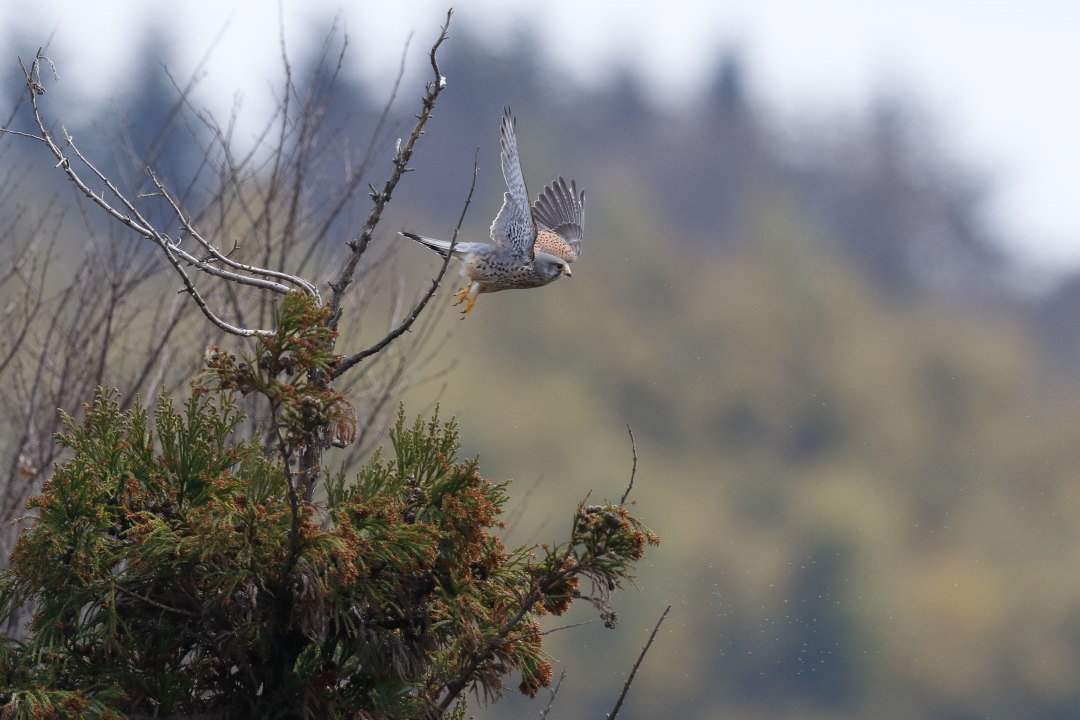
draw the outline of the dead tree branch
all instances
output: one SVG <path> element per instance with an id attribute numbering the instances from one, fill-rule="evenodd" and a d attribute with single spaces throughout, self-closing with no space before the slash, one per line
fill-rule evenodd
<path id="1" fill-rule="evenodd" d="M 422 100 L 422 110 L 417 116 L 417 121 L 405 144 L 397 146 L 392 162 L 394 169 L 381 191 L 372 186 L 370 194 L 374 204 L 365 224 L 358 236 L 347 243 L 351 253 L 335 279 L 329 282 L 332 293 L 328 304 L 332 311 L 329 322 L 332 328 L 336 328 L 340 319 L 342 299 L 346 290 L 352 282 L 359 262 L 366 250 L 384 209 L 403 174 L 411 170 L 408 166 L 416 143 L 423 133 L 423 129 L 430 118 L 438 97 L 447 84 L 442 75 L 436 57 L 438 49 L 447 38 L 453 10 L 450 9 L 436 41 L 428 54 L 434 77 L 426 86 L 426 92 Z"/>
<path id="2" fill-rule="evenodd" d="M 613 720 L 621 708 L 627 694 L 637 672 L 646 654 L 650 648 L 661 625 L 671 608 L 669 604 L 663 612 L 653 629 L 646 643 L 634 664 L 619 696 L 612 710 L 607 716 L 607 720 Z"/>
<path id="3" fill-rule="evenodd" d="M 243 336 L 270 335 L 271 330 L 242 327 L 229 323 L 212 310 L 187 271 L 188 267 L 232 283 L 250 286 L 277 294 L 284 294 L 295 288 L 316 296 L 314 285 L 297 276 L 242 264 L 228 259 L 195 229 L 175 201 L 166 191 L 152 171 L 147 170 L 158 192 L 153 195 L 163 197 L 175 214 L 183 232 L 211 254 L 202 258 L 181 247 L 182 237 L 174 240 L 154 226 L 130 199 L 79 150 L 70 134 L 61 126 L 64 141 L 57 143 L 43 116 L 38 99 L 45 91 L 41 77 L 42 63 L 52 67 L 52 61 L 39 50 L 29 68 L 20 60 L 36 131 L 36 135 L 0 127 L 0 132 L 31 138 L 44 144 L 58 161 L 56 165 L 82 193 L 114 220 L 157 245 L 183 283 L 184 291 L 191 296 L 200 310 L 215 326 L 228 333 Z M 92 180 L 101 183 L 105 189 L 96 193 L 81 172 L 88 172 Z"/>
<path id="4" fill-rule="evenodd" d="M 440 286 L 453 256 L 452 252 L 455 245 L 466 214 L 471 203 L 478 173 L 478 161 L 475 157 L 471 184 L 458 221 L 452 234 L 450 248 L 445 257 L 437 275 L 432 281 L 431 285 L 404 320 L 379 341 L 363 351 L 344 357 L 334 369 L 333 376 L 337 377 L 361 361 L 380 352 L 403 334 L 409 331 Z"/>
<path id="5" fill-rule="evenodd" d="M 428 54 L 435 77 L 428 85 L 412 133 L 396 147 L 389 177 L 362 211 L 367 223 L 340 239 L 330 237 L 334 226 L 366 200 L 360 191 L 380 148 L 387 148 L 386 123 L 406 67 L 404 55 L 390 99 L 382 109 L 365 152 L 353 160 L 347 133 L 326 126 L 335 115 L 330 102 L 344 63 L 345 41 L 338 47 L 329 33 L 310 77 L 295 77 L 282 39 L 285 80 L 276 111 L 250 150 L 238 154 L 234 138 L 236 115 L 223 125 L 191 104 L 193 81 L 173 84 L 180 96 L 152 144 L 160 151 L 170 128 L 184 115 L 195 118 L 209 134 L 190 133 L 202 160 L 189 184 L 176 186 L 152 166 L 155 155 L 134 164 L 142 187 L 128 188 L 86 152 L 64 125 L 51 118 L 44 97 L 56 75 L 52 61 L 41 48 L 30 62 L 18 61 L 25 85 L 19 103 L 27 118 L 26 127 L 16 127 L 14 111 L 0 126 L 0 137 L 28 139 L 43 145 L 80 200 L 73 205 L 85 228 L 67 230 L 63 201 L 55 196 L 35 224 L 19 201 L 25 185 L 13 162 L 0 162 L 0 204 L 5 211 L 0 238 L 21 238 L 0 247 L 1 328 L 13 342 L 0 348 L 0 411 L 16 430 L 0 447 L 3 463 L 20 482 L 0 493 L 4 513 L 21 509 L 24 497 L 48 475 L 52 445 L 46 441 L 57 429 L 56 407 L 73 407 L 99 382 L 127 384 L 124 405 L 195 370 L 197 360 L 170 350 L 178 340 L 198 346 L 215 343 L 217 333 L 266 337 L 273 332 L 272 300 L 297 290 L 325 303 L 313 278 L 346 239 L 352 254 L 338 263 L 341 273 L 332 302 L 334 327 L 356 325 L 369 303 L 360 303 L 345 321 L 339 313 L 342 294 L 360 271 L 358 262 L 410 160 L 415 146 L 445 84 L 435 56 L 448 36 L 450 12 Z M 349 357 L 325 382 L 335 382 L 340 393 L 369 395 L 374 405 L 364 429 L 377 427 L 408 366 L 422 361 L 412 352 L 384 353 L 392 344 L 418 348 L 433 331 L 434 324 L 421 319 L 447 271 L 445 264 L 415 304 L 394 312 L 381 341 Z M 345 184 L 331 182 L 319 199 L 311 199 L 312 186 L 338 176 L 327 165 L 345 157 Z M 206 170 L 215 176 L 203 206 L 192 205 L 189 196 Z M 376 354 L 387 359 L 372 372 L 345 372 Z M 365 299 L 383 291 L 380 275 L 361 285 Z M 187 321 L 188 295 L 210 323 Z M 266 409 L 252 405 L 245 409 L 253 426 L 264 420 Z M 320 467 L 321 453 L 312 452 L 302 468 L 311 472 Z M 134 136 L 120 141 L 132 159 L 139 156 Z M 146 242 L 122 243 L 128 232 L 150 242 L 154 252 L 145 252 Z M 170 296 L 171 272 L 181 279 L 180 295 Z M 64 245 L 62 236 L 83 239 L 75 248 Z M 365 259 L 365 266 L 380 266 L 384 259 Z M 159 309 L 151 320 L 144 316 L 147 307 Z M 47 291 L 57 284 L 67 286 L 61 293 Z M 369 431 L 360 440 L 371 443 Z"/>
<path id="6" fill-rule="evenodd" d="M 544 709 L 539 716 L 540 720 L 545 720 L 547 717 L 554 703 L 566 675 L 565 669 L 560 672 L 559 679 L 552 690 L 549 700 Z"/>
<path id="7" fill-rule="evenodd" d="M 627 423 L 627 427 L 630 439 L 632 452 L 632 467 L 628 485 L 620 500 L 620 505 L 624 505 L 631 492 L 636 474 L 638 459 L 635 442 L 631 426 Z"/>
<path id="8" fill-rule="evenodd" d="M 208 252 L 207 256 L 200 258 L 200 262 L 205 263 L 207 268 L 199 267 L 204 271 L 224 278 L 278 292 L 284 287 L 283 283 L 291 284 L 317 299 L 319 295 L 315 285 L 298 276 L 238 262 L 229 258 L 229 253 L 223 253 L 200 234 L 152 170 L 147 170 L 159 195 L 166 200 L 185 232 L 200 244 Z M 258 279 L 245 276 L 215 273 L 210 271 L 216 267 L 211 264 L 214 260 L 230 268 L 254 275 L 259 275 L 281 282 L 270 284 L 243 281 L 254 281 Z"/>

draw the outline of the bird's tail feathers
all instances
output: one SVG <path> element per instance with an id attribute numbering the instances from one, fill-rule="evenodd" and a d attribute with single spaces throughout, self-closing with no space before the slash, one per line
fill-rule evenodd
<path id="1" fill-rule="evenodd" d="M 442 256 L 445 257 L 449 254 L 451 243 L 447 241 L 422 236 L 403 231 L 398 234 L 414 240 L 428 247 L 437 252 Z"/>

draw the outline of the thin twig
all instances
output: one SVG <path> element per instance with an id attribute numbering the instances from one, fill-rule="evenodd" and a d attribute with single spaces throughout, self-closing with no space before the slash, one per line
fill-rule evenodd
<path id="1" fill-rule="evenodd" d="M 466 214 L 472 199 L 478 174 L 478 156 L 474 161 L 472 181 L 457 224 L 453 232 L 448 250 L 438 273 L 431 285 L 407 317 L 381 340 L 365 350 L 343 358 L 335 367 L 332 373 L 333 378 L 339 377 L 346 371 L 361 361 L 383 350 L 404 333 L 408 331 L 437 291 L 447 271 Z"/>
<path id="2" fill-rule="evenodd" d="M 24 75 L 32 114 L 38 131 L 35 136 L 0 127 L 0 131 L 31 138 L 43 143 L 58 161 L 57 165 L 84 195 L 116 221 L 157 245 L 183 282 L 185 292 L 190 295 L 203 314 L 216 326 L 229 333 L 242 336 L 270 335 L 273 331 L 242 327 L 229 323 L 212 311 L 184 267 L 189 267 L 232 283 L 247 285 L 280 294 L 289 293 L 291 285 L 318 298 L 318 292 L 313 284 L 297 276 L 235 262 L 230 259 L 197 232 L 172 196 L 168 193 L 152 171 L 147 170 L 157 190 L 153 195 L 164 198 L 186 232 L 211 253 L 209 257 L 202 258 L 183 249 L 179 243 L 157 229 L 140 211 L 77 147 L 72 136 L 63 127 L 63 148 L 59 145 L 47 127 L 36 98 L 44 92 L 40 77 L 42 63 L 53 63 L 39 50 L 29 69 L 20 62 Z M 92 178 L 102 183 L 105 189 L 97 193 L 90 187 L 76 168 L 77 163 L 87 170 Z M 214 262 L 219 262 L 226 267 L 218 267 Z"/>
<path id="3" fill-rule="evenodd" d="M 561 671 L 559 679 L 554 687 L 551 691 L 551 695 L 547 704 L 540 715 L 540 720 L 545 720 L 553 705 L 562 683 L 566 675 L 565 669 Z"/>
<path id="4" fill-rule="evenodd" d="M 393 171 L 381 190 L 372 190 L 373 207 L 364 226 L 358 236 L 346 244 L 352 252 L 335 279 L 329 283 L 332 292 L 328 305 L 331 310 L 329 324 L 331 328 L 336 329 L 341 317 L 341 304 L 345 291 L 352 282 L 360 259 L 368 247 L 375 228 L 381 219 L 382 212 L 403 174 L 407 171 L 414 147 L 422 134 L 424 127 L 431 116 L 438 97 L 446 85 L 436 59 L 438 49 L 447 38 L 453 10 L 450 9 L 436 41 L 429 52 L 430 63 L 435 77 L 428 85 L 422 101 L 422 110 L 417 116 L 417 122 L 404 145 L 396 149 L 393 159 Z"/>
<path id="5" fill-rule="evenodd" d="M 559 631 L 575 628 L 590 624 L 595 623 L 597 619 L 593 619 L 553 628 L 543 631 L 516 636 L 509 638 L 505 641 L 507 645 L 514 642 L 542 637 L 552 634 Z"/>
<path id="6" fill-rule="evenodd" d="M 632 489 L 636 473 L 638 459 L 636 450 L 636 446 L 631 426 L 627 423 L 627 427 L 631 443 L 632 453 L 632 468 L 628 485 L 620 501 L 620 505 L 625 505 L 628 497 Z"/>
<path id="7" fill-rule="evenodd" d="M 197 260 L 195 264 L 201 270 L 209 272 L 204 266 L 212 267 L 211 263 L 216 260 L 232 268 L 293 284 L 318 301 L 319 295 L 315 285 L 304 279 L 294 275 L 233 261 L 229 256 L 233 252 L 223 253 L 201 235 L 183 212 L 176 200 L 170 194 L 153 171 L 147 170 L 159 195 L 165 199 L 185 231 L 209 252 L 208 256 Z M 239 277 L 228 278 L 244 284 L 251 284 L 274 290 L 281 286 L 275 283 L 271 286 L 259 284 L 252 278 Z"/>
<path id="8" fill-rule="evenodd" d="M 527 509 L 531 505 L 532 496 L 544 481 L 544 475 L 539 475 L 526 489 L 516 504 L 505 514 L 503 522 L 504 528 L 503 532 L 501 536 L 505 543 L 509 543 L 511 537 L 516 530 L 517 526 Z"/>
<path id="9" fill-rule="evenodd" d="M 118 585 L 114 587 L 122 593 L 137 599 L 160 609 L 166 611 L 190 617 L 199 617 L 199 614 L 191 611 L 173 607 L 159 602 Z"/>
<path id="10" fill-rule="evenodd" d="M 345 209 L 375 158 L 374 150 L 383 134 L 392 107 L 397 97 L 407 66 L 408 51 L 412 40 L 412 33 L 406 39 L 394 83 L 372 131 L 368 147 L 358 166 L 350 170 L 341 192 L 331 209 L 326 214 L 323 221 L 311 237 L 316 241 L 310 242 L 308 254 L 301 260 L 300 267 L 305 266 L 313 251 L 319 245 L 318 241 L 325 237 L 331 226 Z"/>
<path id="11" fill-rule="evenodd" d="M 644 658 L 655 638 L 660 626 L 666 617 L 672 606 L 668 605 L 663 612 L 653 629 L 647 642 L 635 662 L 619 696 L 612 710 L 607 716 L 607 720 L 614 720 L 623 703 L 626 696 L 636 674 Z"/>

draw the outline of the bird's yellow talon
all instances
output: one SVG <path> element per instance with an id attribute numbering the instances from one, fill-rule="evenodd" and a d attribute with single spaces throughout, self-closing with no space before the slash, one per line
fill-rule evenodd
<path id="1" fill-rule="evenodd" d="M 477 296 L 470 294 L 470 286 L 465 286 L 457 291 L 455 294 L 456 301 L 452 304 L 456 306 L 466 302 L 466 308 L 462 311 L 462 315 L 468 314 L 476 303 Z"/>

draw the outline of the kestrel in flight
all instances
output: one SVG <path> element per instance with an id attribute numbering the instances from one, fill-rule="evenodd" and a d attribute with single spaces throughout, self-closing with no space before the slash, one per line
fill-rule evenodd
<path id="1" fill-rule="evenodd" d="M 579 191 L 574 180 L 568 184 L 563 178 L 545 187 L 531 207 L 521 168 L 515 133 L 515 120 L 507 106 L 501 122 L 501 166 L 507 189 L 502 206 L 490 229 L 491 242 L 458 242 L 451 247 L 451 243 L 406 232 L 400 233 L 436 251 L 445 258 L 450 253 L 462 261 L 461 273 L 468 281 L 456 294 L 455 305 L 466 303 L 463 315 L 473 308 L 479 294 L 517 288 L 533 288 L 549 284 L 563 275 L 571 276 L 569 265 L 579 256 L 584 224 L 584 190 Z"/>

